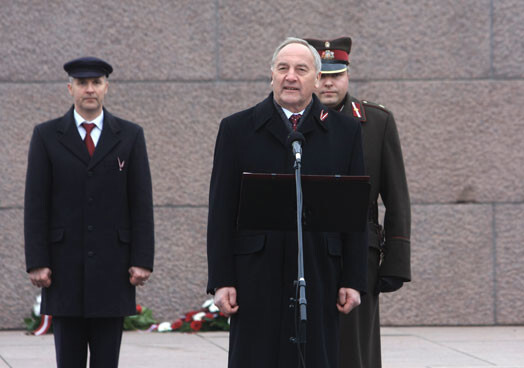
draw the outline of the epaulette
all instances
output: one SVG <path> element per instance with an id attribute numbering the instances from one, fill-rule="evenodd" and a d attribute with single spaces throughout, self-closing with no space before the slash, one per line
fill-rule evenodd
<path id="1" fill-rule="evenodd" d="M 366 100 L 362 100 L 362 102 L 367 108 L 368 106 L 371 107 L 376 108 L 384 111 L 388 113 L 391 113 L 391 111 L 387 109 L 384 105 L 372 102 Z"/>

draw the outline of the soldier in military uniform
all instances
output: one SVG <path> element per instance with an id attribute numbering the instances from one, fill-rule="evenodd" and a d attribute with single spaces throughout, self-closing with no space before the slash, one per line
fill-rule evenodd
<path id="1" fill-rule="evenodd" d="M 321 83 L 316 92 L 320 100 L 324 105 L 358 119 L 361 123 L 365 166 L 371 181 L 371 189 L 369 203 L 368 293 L 362 297 L 360 306 L 347 315 L 341 315 L 340 358 L 340 368 L 354 367 L 381 368 L 380 326 L 379 313 L 379 292 L 394 292 L 411 280 L 410 265 L 410 203 L 399 137 L 393 114 L 382 105 L 355 98 L 348 93 L 349 71 L 349 56 L 351 48 L 351 38 L 346 37 L 328 41 L 312 39 L 306 40 L 317 49 L 322 58 Z M 378 207 L 377 203 L 379 194 L 385 207 L 384 228 L 378 222 Z"/>

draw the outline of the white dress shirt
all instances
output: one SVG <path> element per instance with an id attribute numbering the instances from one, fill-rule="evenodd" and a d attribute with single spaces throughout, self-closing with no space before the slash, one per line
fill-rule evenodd
<path id="1" fill-rule="evenodd" d="M 81 115 L 77 113 L 76 109 L 74 109 L 74 116 L 77 128 L 82 140 L 84 140 L 86 135 L 86 130 L 81 124 L 85 122 L 88 123 L 94 123 L 95 125 L 91 132 L 91 137 L 95 146 L 96 147 L 102 131 L 103 125 L 103 118 L 104 114 L 103 109 L 100 115 L 91 121 L 86 121 Z"/>

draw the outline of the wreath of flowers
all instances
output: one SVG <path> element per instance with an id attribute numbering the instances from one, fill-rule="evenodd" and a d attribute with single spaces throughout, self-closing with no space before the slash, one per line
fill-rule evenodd
<path id="1" fill-rule="evenodd" d="M 172 331 L 183 332 L 214 331 L 229 331 L 229 319 L 218 310 L 212 298 L 205 301 L 202 305 L 200 309 L 189 311 L 173 322 L 164 322 L 158 323 L 153 316 L 152 310 L 137 304 L 136 310 L 137 314 L 132 316 L 128 316 L 124 318 L 124 330 L 144 330 L 150 332 L 154 331 L 161 332 L 168 332 Z M 24 322 L 28 331 L 34 335 L 41 335 L 52 331 L 52 317 L 47 315 L 40 315 L 41 296 L 36 296 L 36 301 L 31 310 L 31 317 L 24 318 Z"/>
<path id="2" fill-rule="evenodd" d="M 211 331 L 229 331 L 229 320 L 218 308 L 214 303 L 212 298 L 205 301 L 199 309 L 187 312 L 180 318 L 172 322 L 163 322 L 159 324 L 156 329 L 159 332 L 167 332 L 171 331 L 186 332 Z"/>

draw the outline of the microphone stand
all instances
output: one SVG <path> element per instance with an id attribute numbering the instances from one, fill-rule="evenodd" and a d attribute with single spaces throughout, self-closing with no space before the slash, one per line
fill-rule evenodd
<path id="1" fill-rule="evenodd" d="M 299 313 L 297 336 L 290 340 L 298 345 L 299 359 L 301 359 L 302 366 L 305 367 L 305 358 L 303 352 L 301 351 L 300 344 L 306 344 L 306 330 L 307 314 L 306 307 L 307 303 L 306 296 L 306 282 L 304 276 L 303 242 L 302 223 L 303 202 L 302 198 L 301 177 L 301 159 L 299 155 L 295 160 L 294 166 L 295 172 L 296 189 L 297 207 L 297 227 L 298 249 L 298 269 L 297 280 L 295 281 L 296 293 L 294 301 L 297 308 L 298 306 L 298 315 Z"/>

